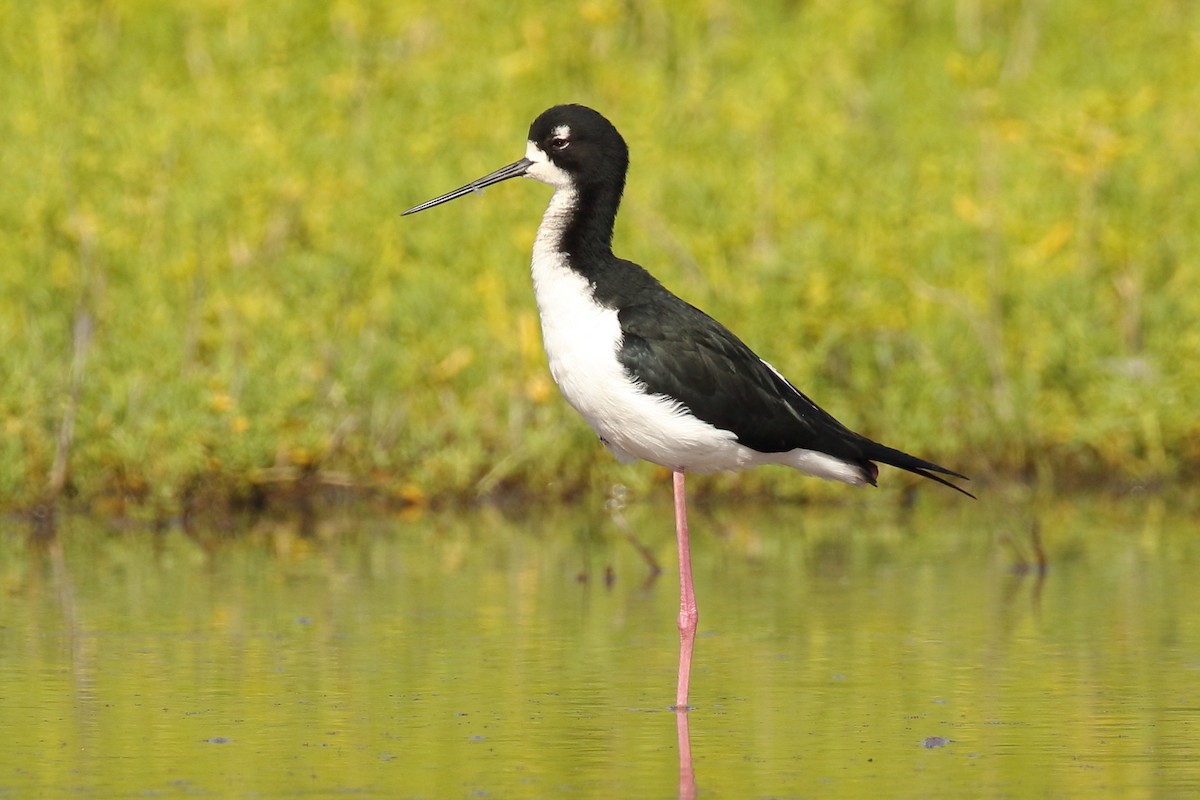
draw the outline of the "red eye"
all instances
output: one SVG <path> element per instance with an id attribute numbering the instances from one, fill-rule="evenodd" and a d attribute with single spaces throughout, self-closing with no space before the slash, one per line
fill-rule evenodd
<path id="1" fill-rule="evenodd" d="M 559 136 L 555 136 L 550 143 L 552 148 L 560 151 L 566 148 L 570 141 L 565 137 Z"/>

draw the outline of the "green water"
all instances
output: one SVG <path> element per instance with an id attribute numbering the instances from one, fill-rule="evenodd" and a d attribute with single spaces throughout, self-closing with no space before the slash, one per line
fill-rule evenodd
<path id="1" fill-rule="evenodd" d="M 0 797 L 673 797 L 683 793 L 676 713 L 671 712 L 677 653 L 677 590 L 669 506 L 648 503 L 628 509 L 625 517 L 666 568 L 657 581 L 608 517 L 594 509 L 379 517 L 339 509 L 306 538 L 290 519 L 246 521 L 237 532 L 121 529 L 100 521 L 66 518 L 55 544 L 34 548 L 22 523 L 8 520 L 0 543 Z M 1040 503 L 970 502 L 925 491 L 910 512 L 900 512 L 883 493 L 863 494 L 848 508 L 712 506 L 693 510 L 694 562 L 700 616 L 687 732 L 697 797 L 1165 797 L 1200 793 L 1200 545 L 1196 515 L 1159 498 L 1067 499 Z M 1044 578 L 1013 567 L 1033 557 L 1032 532 L 1038 530 L 1050 565 Z"/>

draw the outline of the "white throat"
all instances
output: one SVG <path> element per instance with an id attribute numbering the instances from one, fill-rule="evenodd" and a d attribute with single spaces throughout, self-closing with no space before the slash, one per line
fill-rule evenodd
<path id="1" fill-rule="evenodd" d="M 533 249 L 532 266 L 536 288 L 540 264 L 543 269 L 551 267 L 565 269 L 569 269 L 561 244 L 563 234 L 575 211 L 577 200 L 577 193 L 573 186 L 556 187 L 539 226 Z"/>

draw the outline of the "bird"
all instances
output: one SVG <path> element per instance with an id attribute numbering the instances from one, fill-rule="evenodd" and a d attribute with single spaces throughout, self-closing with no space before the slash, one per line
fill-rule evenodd
<path id="1" fill-rule="evenodd" d="M 680 579 L 680 652 L 674 711 L 688 712 L 691 663 L 698 615 L 691 569 L 685 473 L 740 470 L 760 465 L 783 465 L 813 476 L 854 485 L 876 485 L 881 463 L 931 479 L 970 497 L 974 495 L 947 479 L 967 476 L 859 435 L 827 413 L 721 323 L 668 290 L 642 266 L 614 255 L 611 242 L 629 167 L 629 147 L 614 125 L 599 112 L 577 103 L 549 107 L 531 122 L 523 158 L 402 213 L 412 215 L 513 178 L 526 177 L 550 185 L 554 189 L 537 232 L 532 251 L 531 275 L 549 369 L 565 400 L 586 420 L 604 445 L 622 462 L 644 460 L 671 470 Z"/>

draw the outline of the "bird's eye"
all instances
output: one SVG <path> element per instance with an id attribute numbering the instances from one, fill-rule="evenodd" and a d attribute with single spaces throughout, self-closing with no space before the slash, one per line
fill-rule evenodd
<path id="1" fill-rule="evenodd" d="M 556 136 L 551 139 L 550 144 L 553 149 L 560 151 L 566 149 L 570 141 L 566 137 L 560 136 Z"/>

